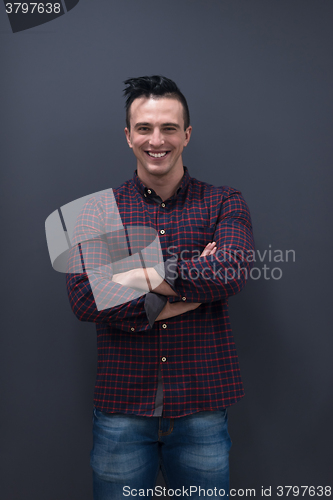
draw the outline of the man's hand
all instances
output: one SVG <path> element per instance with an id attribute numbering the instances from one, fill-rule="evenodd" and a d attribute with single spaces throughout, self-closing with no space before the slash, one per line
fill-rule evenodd
<path id="1" fill-rule="evenodd" d="M 161 277 L 154 268 L 148 268 L 144 269 L 140 268 L 137 268 L 132 270 L 124 272 L 125 273 L 114 274 L 112 280 L 113 281 L 124 286 L 138 289 L 142 290 L 146 292 L 151 291 L 164 295 L 171 296 L 176 296 L 179 294 L 175 293 L 169 284 L 161 278 Z"/>
<path id="2" fill-rule="evenodd" d="M 113 281 L 124 286 L 142 290 L 146 292 L 151 291 L 168 296 L 176 296 L 178 295 L 165 280 L 164 281 L 154 268 L 145 268 L 147 269 L 138 268 L 121 273 L 114 274 L 112 280 Z M 217 248 L 215 242 L 211 242 L 207 244 L 200 256 L 201 257 L 215 254 Z M 195 308 L 188 305 L 190 304 L 183 304 L 182 305 L 187 306 L 187 310 L 191 310 Z M 200 303 L 195 306 L 198 307 Z M 183 314 L 181 312 L 176 314 Z M 149 283 L 147 280 L 148 276 Z"/>
<path id="3" fill-rule="evenodd" d="M 212 243 L 208 243 L 203 251 L 200 256 L 201 257 L 210 255 L 214 255 L 217 249 L 216 244 L 216 242 L 210 242 Z"/>
<path id="4" fill-rule="evenodd" d="M 182 314 L 195 309 L 199 307 L 202 303 L 195 303 L 177 302 L 171 303 L 168 301 L 160 313 L 157 317 L 155 321 L 163 320 L 172 317 Z"/>
<path id="5" fill-rule="evenodd" d="M 158 316 L 155 321 L 157 321 L 165 319 L 179 315 L 195 309 L 199 307 L 202 303 L 193 303 L 184 301 L 182 302 L 175 302 L 173 303 L 167 302 L 161 312 Z M 200 256 L 201 257 L 210 255 L 214 255 L 217 249 L 216 242 L 212 242 L 207 244 Z"/>

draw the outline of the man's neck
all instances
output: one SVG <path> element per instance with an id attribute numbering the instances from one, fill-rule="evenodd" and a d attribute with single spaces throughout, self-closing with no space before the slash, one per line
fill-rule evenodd
<path id="1" fill-rule="evenodd" d="M 182 168 L 174 172 L 170 172 L 164 176 L 147 175 L 146 172 L 143 172 L 137 169 L 137 174 L 140 179 L 145 186 L 155 191 L 156 194 L 164 201 L 170 198 L 176 191 L 181 183 L 184 173 L 184 169 L 182 165 Z"/>

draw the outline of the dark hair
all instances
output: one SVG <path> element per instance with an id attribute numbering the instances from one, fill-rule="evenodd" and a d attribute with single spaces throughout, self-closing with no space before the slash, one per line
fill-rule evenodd
<path id="1" fill-rule="evenodd" d="M 147 76 L 127 79 L 124 83 L 127 87 L 123 91 L 126 98 L 125 109 L 126 107 L 126 126 L 130 131 L 130 114 L 129 112 L 132 102 L 139 97 L 156 98 L 164 97 L 177 99 L 183 105 L 184 125 L 185 131 L 190 124 L 190 120 L 189 111 L 186 99 L 177 86 L 172 80 L 160 75 L 155 75 L 153 76 Z"/>

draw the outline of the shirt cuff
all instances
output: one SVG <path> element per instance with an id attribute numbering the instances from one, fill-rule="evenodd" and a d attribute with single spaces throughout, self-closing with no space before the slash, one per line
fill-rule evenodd
<path id="1" fill-rule="evenodd" d="M 148 292 L 150 293 L 146 294 L 144 306 L 149 323 L 150 327 L 152 328 L 156 319 L 164 307 L 168 300 L 167 296 L 152 292 Z M 174 256 L 166 260 L 165 262 L 155 266 L 155 269 L 158 273 L 171 287 L 176 292 L 174 285 L 177 275 L 178 257 Z"/>
<path id="2" fill-rule="evenodd" d="M 155 267 L 155 269 L 166 282 L 171 286 L 173 290 L 177 292 L 177 291 L 174 284 L 178 276 L 178 258 L 179 257 L 175 256 L 168 259 L 161 264 Z"/>
<path id="3" fill-rule="evenodd" d="M 146 294 L 144 306 L 150 327 L 152 328 L 156 319 L 164 307 L 167 301 L 168 301 L 168 297 L 154 292 L 150 292 Z"/>

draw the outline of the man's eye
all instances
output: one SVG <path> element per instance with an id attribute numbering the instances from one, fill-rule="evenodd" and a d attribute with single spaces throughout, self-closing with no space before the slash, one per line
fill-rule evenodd
<path id="1" fill-rule="evenodd" d="M 174 131 L 177 130 L 173 127 L 166 127 L 165 130 L 168 131 Z"/>
<path id="2" fill-rule="evenodd" d="M 148 129 L 148 127 L 139 127 L 139 129 L 137 130 L 142 131 L 147 131 Z"/>

